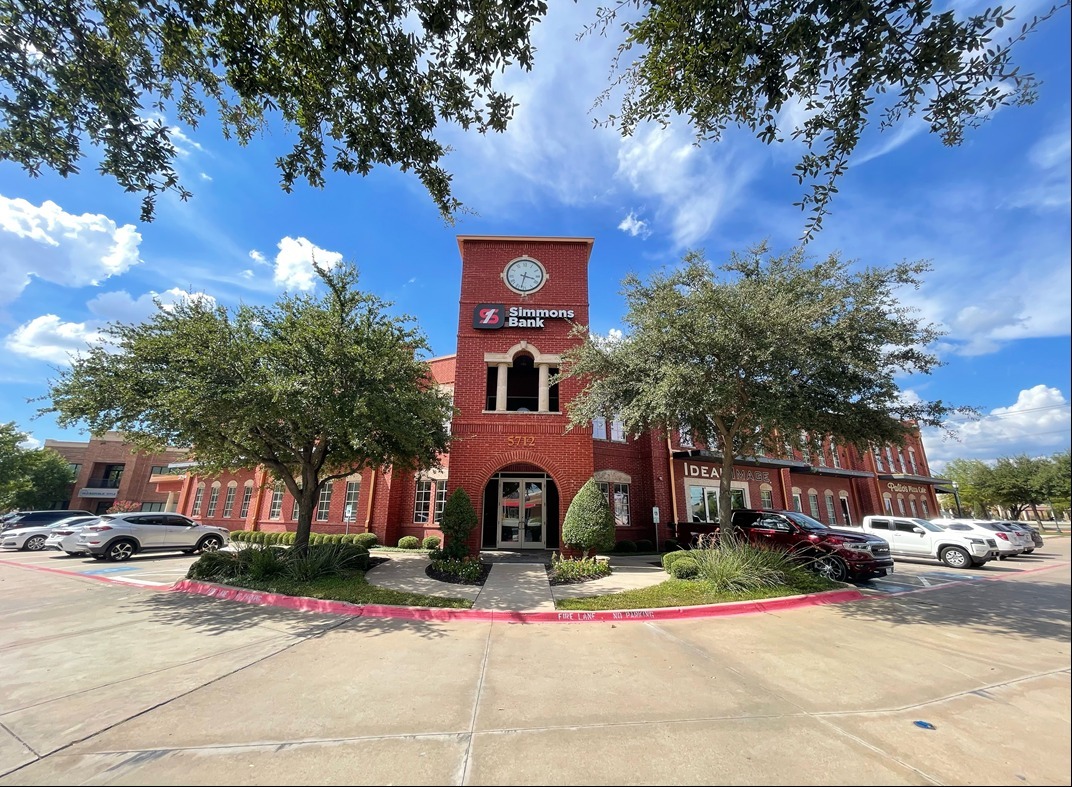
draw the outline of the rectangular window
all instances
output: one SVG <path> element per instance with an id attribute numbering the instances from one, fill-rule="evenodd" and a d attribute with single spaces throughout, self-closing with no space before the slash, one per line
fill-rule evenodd
<path id="1" fill-rule="evenodd" d="M 810 514 L 813 519 L 820 520 L 820 513 L 818 495 L 815 493 L 809 493 L 809 500 Z"/>
<path id="2" fill-rule="evenodd" d="M 895 472 L 895 466 L 893 452 L 891 447 L 887 445 L 885 448 L 885 455 L 888 467 L 890 473 Z"/>
<path id="3" fill-rule="evenodd" d="M 794 510 L 803 514 L 801 493 L 798 491 L 793 491 L 792 496 Z"/>
<path id="4" fill-rule="evenodd" d="M 873 519 L 871 522 L 871 529 L 876 530 L 891 530 L 890 522 L 888 520 L 878 519 Z"/>
<path id="5" fill-rule="evenodd" d="M 164 466 L 152 466 L 150 470 L 150 475 L 164 475 L 168 474 L 168 469 L 166 465 Z"/>
<path id="6" fill-rule="evenodd" d="M 912 475 L 919 475 L 916 460 L 915 452 L 913 448 L 909 448 L 909 459 L 911 471 Z"/>
<path id="7" fill-rule="evenodd" d="M 449 435 L 452 434 L 452 421 L 454 409 L 454 397 L 451 393 L 449 403 L 450 406 L 449 413 L 445 426 L 446 433 Z"/>
<path id="8" fill-rule="evenodd" d="M 430 480 L 417 480 L 415 486 L 415 497 L 413 518 L 413 522 L 418 523 L 428 523 L 431 506 L 432 484 Z"/>
<path id="9" fill-rule="evenodd" d="M 195 498 L 194 498 L 192 514 L 196 516 L 200 514 L 203 500 L 204 490 L 204 485 L 199 485 L 195 493 Z"/>
<path id="10" fill-rule="evenodd" d="M 625 442 L 626 438 L 623 423 L 616 418 L 611 421 L 610 428 L 610 440 L 616 442 Z"/>
<path id="11" fill-rule="evenodd" d="M 600 440 L 607 440 L 607 426 L 606 419 L 601 417 L 597 417 L 592 420 L 593 439 Z"/>
<path id="12" fill-rule="evenodd" d="M 215 516 L 218 502 L 220 487 L 215 485 L 211 489 L 207 514 L 210 518 Z"/>
<path id="13" fill-rule="evenodd" d="M 887 514 L 892 515 L 893 513 L 892 498 L 887 494 L 884 498 L 884 512 Z"/>
<path id="14" fill-rule="evenodd" d="M 821 467 L 827 467 L 827 461 L 825 453 L 821 445 L 818 454 L 818 465 Z"/>
<path id="15" fill-rule="evenodd" d="M 241 502 L 239 517 L 243 519 L 247 517 L 251 502 L 252 490 L 253 492 L 252 485 L 247 484 L 244 488 L 242 503 Z"/>
<path id="16" fill-rule="evenodd" d="M 833 467 L 839 469 L 842 467 L 836 444 L 831 439 L 830 446 L 830 450 L 832 462 Z"/>
<path id="17" fill-rule="evenodd" d="M 344 505 L 344 522 L 356 522 L 358 502 L 361 484 L 360 480 L 348 480 L 346 487 Z"/>
<path id="18" fill-rule="evenodd" d="M 164 511 L 165 503 L 161 502 L 142 502 L 140 511 L 159 512 Z"/>
<path id="19" fill-rule="evenodd" d="M 768 489 L 761 489 L 761 507 L 765 509 L 774 509 L 772 490 Z"/>
<path id="20" fill-rule="evenodd" d="M 692 437 L 692 433 L 690 428 L 686 426 L 682 426 L 678 431 L 679 437 L 679 446 L 685 448 L 694 448 L 694 443 Z"/>
<path id="21" fill-rule="evenodd" d="M 902 499 L 900 496 L 897 501 L 898 505 L 899 512 L 901 515 L 905 515 L 906 511 L 903 497 Z"/>
<path id="22" fill-rule="evenodd" d="M 929 518 L 929 512 L 926 500 L 921 500 L 921 505 L 923 514 L 923 518 Z"/>
<path id="23" fill-rule="evenodd" d="M 875 463 L 877 472 L 884 472 L 883 462 L 881 453 L 878 448 L 875 448 L 873 452 L 874 458 Z"/>
<path id="24" fill-rule="evenodd" d="M 718 491 L 717 487 L 689 486 L 689 498 L 691 521 L 696 522 L 716 522 L 718 515 Z"/>
<path id="25" fill-rule="evenodd" d="M 918 517 L 918 513 L 915 499 L 910 499 L 909 504 L 912 517 Z"/>
<path id="26" fill-rule="evenodd" d="M 273 490 L 270 506 L 269 519 L 276 520 L 281 519 L 282 512 L 283 492 L 281 486 L 277 485 Z"/>
<path id="27" fill-rule="evenodd" d="M 441 522 L 443 513 L 447 499 L 447 484 L 446 480 L 441 480 L 436 483 L 433 518 L 436 523 Z"/>
<path id="28" fill-rule="evenodd" d="M 833 525 L 837 524 L 836 511 L 833 494 L 828 492 L 825 496 L 828 524 Z"/>
<path id="29" fill-rule="evenodd" d="M 327 521 L 329 515 L 332 493 L 333 481 L 327 481 L 321 488 L 318 501 L 316 516 L 316 521 Z"/>
<path id="30" fill-rule="evenodd" d="M 76 463 L 69 463 L 68 467 L 73 475 L 78 476 L 82 468 L 82 464 Z"/>
<path id="31" fill-rule="evenodd" d="M 616 483 L 614 486 L 614 499 L 612 509 L 614 513 L 616 527 L 625 527 L 630 525 L 630 488 L 629 484 Z"/>
<path id="32" fill-rule="evenodd" d="M 295 498 L 293 501 L 291 513 L 291 519 L 296 522 L 299 518 L 300 510 L 300 504 L 299 500 Z"/>
<path id="33" fill-rule="evenodd" d="M 903 449 L 899 447 L 897 451 L 900 465 L 902 473 L 907 473 L 907 466 Z"/>
<path id="34" fill-rule="evenodd" d="M 225 497 L 223 515 L 224 518 L 228 518 L 232 517 L 236 493 L 236 486 L 228 486 Z"/>

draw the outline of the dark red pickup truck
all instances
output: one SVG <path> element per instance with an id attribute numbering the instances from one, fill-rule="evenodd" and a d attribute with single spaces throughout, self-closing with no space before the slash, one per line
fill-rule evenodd
<path id="1" fill-rule="evenodd" d="M 781 510 L 736 509 L 731 513 L 734 527 L 752 543 L 782 549 L 809 561 L 820 574 L 837 581 L 855 580 L 862 581 L 892 573 L 894 565 L 887 542 L 874 536 L 832 528 L 800 512 Z M 702 523 L 678 523 L 678 541 L 683 545 L 691 544 L 698 535 L 717 531 L 717 525 Z"/>

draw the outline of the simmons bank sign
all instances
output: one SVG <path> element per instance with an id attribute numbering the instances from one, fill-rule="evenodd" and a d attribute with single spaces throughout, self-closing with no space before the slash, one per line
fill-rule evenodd
<path id="1" fill-rule="evenodd" d="M 509 327 L 544 328 L 546 319 L 570 320 L 574 318 L 576 312 L 572 309 L 539 309 L 483 303 L 475 306 L 473 310 L 473 328 L 483 330 L 491 330 Z"/>

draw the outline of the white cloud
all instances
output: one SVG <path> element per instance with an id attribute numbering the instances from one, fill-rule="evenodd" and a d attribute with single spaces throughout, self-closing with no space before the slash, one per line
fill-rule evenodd
<path id="1" fill-rule="evenodd" d="M 213 178 L 205 172 L 201 172 L 199 176 L 202 180 L 209 182 L 213 181 Z"/>
<path id="2" fill-rule="evenodd" d="M 51 313 L 37 317 L 18 327 L 5 340 L 6 348 L 18 354 L 59 364 L 68 364 L 72 355 L 76 355 L 86 350 L 88 346 L 101 341 L 102 335 L 89 323 L 65 322 L 58 316 Z"/>
<path id="3" fill-rule="evenodd" d="M 42 447 L 42 441 L 28 434 L 27 438 L 22 441 L 18 444 L 18 447 L 23 450 L 35 450 Z"/>
<path id="4" fill-rule="evenodd" d="M 107 216 L 100 214 L 69 214 L 52 201 L 45 201 L 39 207 L 23 199 L 11 199 L 0 195 L 0 304 L 14 301 L 34 276 L 52 283 L 73 287 L 96 285 L 108 277 L 120 274 L 141 262 L 138 249 L 142 238 L 133 225 L 119 226 Z"/>
<path id="5" fill-rule="evenodd" d="M 87 307 L 104 322 L 136 323 L 145 321 L 155 313 L 157 299 L 166 310 L 180 300 L 191 299 L 207 301 L 211 305 L 216 304 L 216 299 L 204 293 L 191 293 L 178 288 L 172 288 L 161 293 L 150 291 L 135 299 L 128 292 L 120 290 L 101 294 L 87 303 Z"/>
<path id="6" fill-rule="evenodd" d="M 1072 412 L 1069 401 L 1059 389 L 1040 384 L 1020 391 L 1015 403 L 1006 407 L 999 407 L 977 420 L 950 423 L 960 440 L 945 439 L 937 429 L 923 429 L 923 437 L 933 472 L 940 472 L 947 462 L 955 458 L 977 459 L 991 461 L 1001 457 L 1022 454 L 1033 456 L 1044 455 L 1067 449 L 1072 431 Z"/>
<path id="7" fill-rule="evenodd" d="M 304 237 L 294 238 L 288 236 L 281 239 L 277 245 L 278 252 L 275 258 L 274 280 L 277 285 L 289 290 L 311 290 L 315 285 L 316 277 L 312 266 L 314 259 L 317 264 L 326 269 L 332 268 L 342 260 L 342 254 L 317 247 Z M 267 262 L 264 256 L 255 249 L 249 252 L 250 258 L 258 262 Z"/>
<path id="8" fill-rule="evenodd" d="M 1028 161 L 1034 170 L 1027 184 L 1014 193 L 1010 200 L 1011 206 L 1043 210 L 1067 210 L 1072 202 L 1072 179 L 1070 175 L 1070 161 L 1072 157 L 1072 124 L 1067 111 L 1060 127 L 1049 133 L 1033 145 L 1028 154 Z"/>
<path id="9" fill-rule="evenodd" d="M 262 253 L 257 250 L 250 250 L 248 255 L 250 259 L 259 264 L 267 266 L 271 264 Z"/>
<path id="10" fill-rule="evenodd" d="M 648 226 L 647 222 L 638 218 L 632 210 L 618 225 L 618 229 L 623 231 L 634 237 L 640 236 L 646 239 L 651 235 L 651 231 Z"/>
<path id="11" fill-rule="evenodd" d="M 169 126 L 168 132 L 171 143 L 179 156 L 185 157 L 190 155 L 191 151 L 195 150 L 202 153 L 205 150 L 201 144 L 192 139 L 178 126 Z"/>

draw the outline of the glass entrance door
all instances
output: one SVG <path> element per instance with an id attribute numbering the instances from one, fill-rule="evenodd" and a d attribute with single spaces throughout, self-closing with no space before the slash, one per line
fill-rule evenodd
<path id="1" fill-rule="evenodd" d="M 498 548 L 542 549 L 545 545 L 545 479 L 517 479 L 500 481 L 499 495 Z"/>

